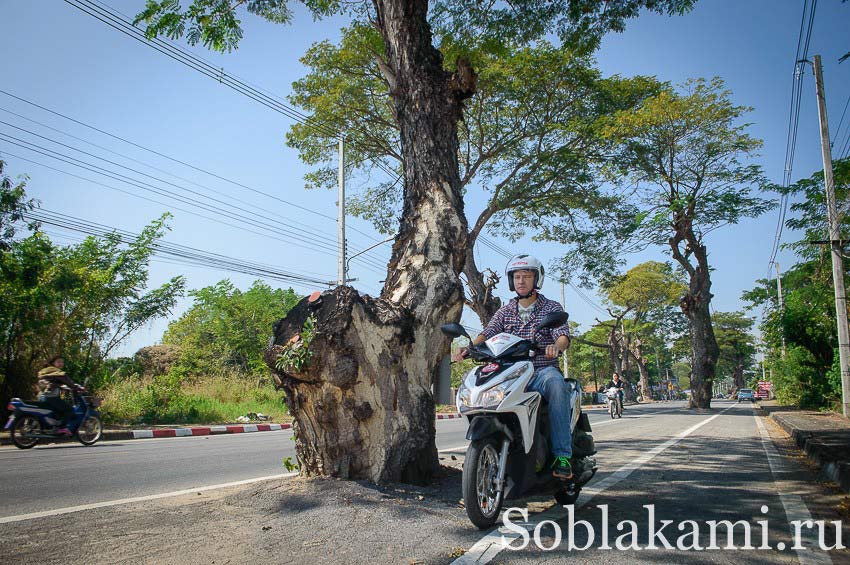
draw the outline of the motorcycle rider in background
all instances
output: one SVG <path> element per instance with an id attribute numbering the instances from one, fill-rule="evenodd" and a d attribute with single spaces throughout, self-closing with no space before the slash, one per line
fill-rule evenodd
<path id="1" fill-rule="evenodd" d="M 38 385 L 40 392 L 37 400 L 44 406 L 51 409 L 60 420 L 58 434 L 69 436 L 73 434 L 67 427 L 68 419 L 73 415 L 73 407 L 61 399 L 61 386 L 65 385 L 72 389 L 78 385 L 63 372 L 64 364 L 64 359 L 59 355 L 50 360 L 47 366 L 38 372 Z"/>
<path id="2" fill-rule="evenodd" d="M 536 372 L 527 388 L 541 394 L 547 401 L 549 408 L 552 448 L 555 459 L 552 466 L 553 474 L 557 479 L 568 480 L 573 476 L 570 460 L 572 453 L 570 393 L 568 385 L 558 367 L 558 356 L 569 348 L 570 342 L 569 328 L 566 324 L 558 328 L 543 330 L 538 335 L 538 344 L 545 349 L 545 355 L 535 356 L 532 360 Z M 538 292 L 542 286 L 544 277 L 544 268 L 541 262 L 533 256 L 523 254 L 514 257 L 508 262 L 505 272 L 510 289 L 518 295 L 498 310 L 482 333 L 472 341 L 475 346 L 500 333 L 508 333 L 524 339 L 535 339 L 535 328 L 548 313 L 564 311 L 559 303 L 548 299 Z M 460 362 L 468 353 L 467 348 L 461 348 L 452 359 Z"/>
<path id="3" fill-rule="evenodd" d="M 618 389 L 619 398 L 621 411 L 624 411 L 624 387 L 625 383 L 620 378 L 617 372 L 613 372 L 612 379 L 604 388 L 609 389 L 613 387 Z"/>

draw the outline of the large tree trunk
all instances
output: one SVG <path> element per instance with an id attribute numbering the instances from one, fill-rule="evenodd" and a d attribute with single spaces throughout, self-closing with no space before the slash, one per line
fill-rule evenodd
<path id="1" fill-rule="evenodd" d="M 738 362 L 734 368 L 733 377 L 734 389 L 737 390 L 744 387 L 744 365 L 742 362 Z"/>
<path id="2" fill-rule="evenodd" d="M 710 312 L 711 286 L 706 247 L 698 243 L 689 227 L 685 232 L 689 252 L 693 254 L 697 263 L 695 267 L 687 263 L 690 278 L 688 291 L 681 301 L 680 306 L 690 325 L 693 360 L 691 380 L 691 388 L 692 392 L 689 405 L 692 408 L 710 408 L 713 381 L 719 352 L 713 329 Z M 677 237 L 671 240 L 674 256 L 681 264 L 685 258 L 679 253 Z"/>
<path id="3" fill-rule="evenodd" d="M 649 372 L 647 367 L 642 358 L 642 353 L 640 341 L 636 341 L 633 349 L 627 350 L 634 360 L 639 372 L 641 394 L 646 402 L 652 399 L 649 381 Z"/>
<path id="4" fill-rule="evenodd" d="M 474 92 L 475 77 L 467 65 L 459 64 L 456 74 L 444 72 L 440 53 L 434 48 L 426 18 L 427 0 L 377 0 L 377 24 L 386 44 L 385 72 L 400 130 L 404 171 L 404 205 L 399 234 L 395 240 L 385 285 L 379 299 L 361 296 L 346 286 L 326 293 L 313 305 L 304 300 L 275 326 L 273 342 L 265 357 L 271 366 L 312 313 L 316 318 L 318 334 L 309 346 L 312 358 L 298 370 L 291 368 L 276 373 L 294 420 L 296 450 L 302 473 L 381 481 L 424 482 L 438 469 L 431 384 L 441 358 L 449 352 L 450 341 L 439 332 L 440 324 L 459 320 L 462 308 L 462 290 L 457 276 L 465 262 L 467 228 L 459 186 L 456 124 L 461 115 L 461 102 Z"/>

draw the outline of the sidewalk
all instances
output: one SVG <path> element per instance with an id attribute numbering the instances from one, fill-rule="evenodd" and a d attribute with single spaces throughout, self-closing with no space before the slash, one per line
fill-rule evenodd
<path id="1" fill-rule="evenodd" d="M 760 401 L 758 406 L 765 414 L 775 421 L 808 456 L 812 460 L 820 466 L 822 475 L 838 484 L 846 492 L 850 492 L 850 420 L 833 413 L 797 410 L 792 407 L 780 406 L 776 401 Z"/>

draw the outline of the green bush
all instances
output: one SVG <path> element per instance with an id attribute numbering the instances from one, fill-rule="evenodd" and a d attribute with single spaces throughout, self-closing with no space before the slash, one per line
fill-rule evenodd
<path id="1" fill-rule="evenodd" d="M 238 417 L 253 413 L 261 413 L 271 417 L 272 421 L 281 422 L 289 418 L 282 394 L 276 391 L 270 383 L 250 381 L 232 377 L 216 377 L 189 382 L 179 379 L 179 371 L 172 374 L 142 379 L 125 379 L 103 390 L 104 401 L 102 410 L 105 421 L 116 424 L 210 424 L 235 422 Z"/>
<path id="2" fill-rule="evenodd" d="M 840 372 L 836 366 L 837 358 L 831 370 L 825 372 L 809 350 L 799 346 L 787 347 L 786 356 L 774 361 L 774 393 L 776 398 L 781 404 L 798 406 L 804 408 L 817 408 L 823 406 L 836 399 L 840 394 Z"/>

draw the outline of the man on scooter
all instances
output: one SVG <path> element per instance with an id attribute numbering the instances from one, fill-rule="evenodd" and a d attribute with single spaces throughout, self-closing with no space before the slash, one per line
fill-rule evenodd
<path id="1" fill-rule="evenodd" d="M 569 326 L 565 325 L 549 330 L 543 330 L 538 334 L 538 344 L 545 347 L 545 355 L 535 356 L 532 361 L 535 368 L 535 374 L 529 385 L 529 389 L 540 393 L 548 401 L 550 418 L 552 451 L 555 458 L 552 468 L 554 477 L 564 480 L 572 478 L 573 474 L 571 465 L 572 447 L 569 388 L 558 367 L 558 356 L 569 348 L 570 342 Z M 538 292 L 542 286 L 544 277 L 544 267 L 538 259 L 529 255 L 517 255 L 510 260 L 505 271 L 510 290 L 518 294 L 509 303 L 498 310 L 482 333 L 473 340 L 473 344 L 477 345 L 500 333 L 508 333 L 524 339 L 534 339 L 536 327 L 547 314 L 554 312 L 562 312 L 563 308 L 558 302 L 548 299 Z M 467 355 L 467 349 L 462 347 L 453 360 L 460 361 Z"/>

